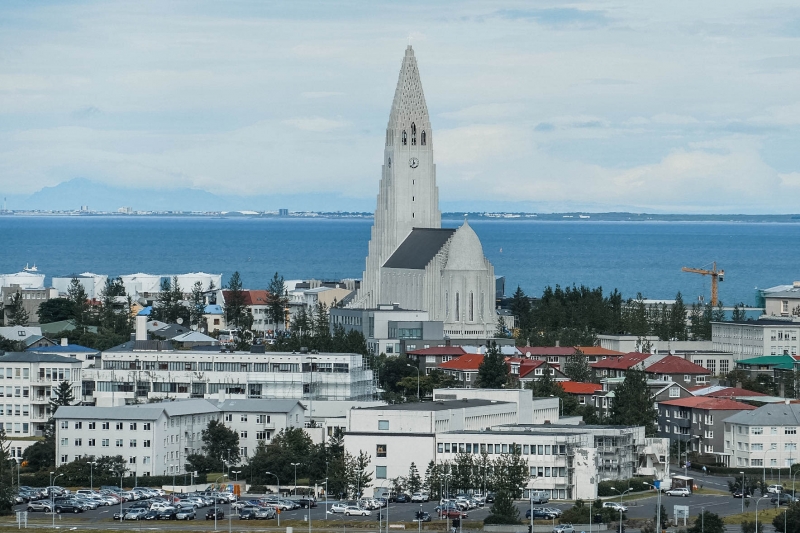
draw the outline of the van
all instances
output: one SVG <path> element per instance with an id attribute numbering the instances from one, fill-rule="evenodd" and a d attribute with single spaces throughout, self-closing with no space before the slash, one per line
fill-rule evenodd
<path id="1" fill-rule="evenodd" d="M 784 490 L 782 485 L 770 485 L 767 489 L 767 493 L 776 494 L 780 493 Z"/>
<path id="2" fill-rule="evenodd" d="M 549 493 L 546 491 L 530 491 L 530 499 L 531 503 L 538 504 L 548 503 L 549 499 Z"/>

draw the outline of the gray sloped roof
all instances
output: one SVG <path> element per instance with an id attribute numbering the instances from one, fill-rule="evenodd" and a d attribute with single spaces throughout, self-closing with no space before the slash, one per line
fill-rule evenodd
<path id="1" fill-rule="evenodd" d="M 55 415 L 55 419 L 85 419 L 108 420 L 155 420 L 159 418 L 164 411 L 164 406 L 153 407 L 149 406 L 129 406 L 107 407 L 83 406 L 63 406 L 58 408 Z"/>
<path id="2" fill-rule="evenodd" d="M 728 417 L 724 422 L 745 425 L 770 426 L 800 426 L 800 404 L 773 403 L 765 405 L 754 410 L 743 411 Z"/>
<path id="3" fill-rule="evenodd" d="M 0 356 L 0 364 L 10 362 L 17 362 L 30 363 L 34 362 L 43 363 L 55 363 L 66 364 L 81 363 L 78 359 L 48 353 L 28 352 L 9 352 L 4 355 Z"/>
<path id="4" fill-rule="evenodd" d="M 414 228 L 411 232 L 385 263 L 383 266 L 387 268 L 412 269 L 424 269 L 441 249 L 456 230 L 451 228 Z"/>
<path id="5" fill-rule="evenodd" d="M 225 412 L 272 413 L 288 413 L 299 404 L 303 408 L 299 401 L 295 400 L 283 399 L 229 399 L 217 404 L 220 410 Z"/>

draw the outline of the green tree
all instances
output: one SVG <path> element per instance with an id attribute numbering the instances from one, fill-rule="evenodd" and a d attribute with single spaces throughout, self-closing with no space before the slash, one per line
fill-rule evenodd
<path id="1" fill-rule="evenodd" d="M 171 280 L 168 278 L 163 279 L 161 285 L 159 294 L 154 307 L 154 318 L 169 323 L 184 323 L 188 323 L 190 316 L 190 310 L 183 303 L 184 297 L 182 289 L 179 284 L 178 277 L 174 275 Z"/>
<path id="2" fill-rule="evenodd" d="M 513 452 L 501 455 L 495 459 L 492 465 L 492 485 L 496 490 L 505 492 L 514 498 L 520 498 L 522 495 L 522 489 L 529 477 L 529 469 L 528 462 L 521 454 L 521 446 L 513 444 Z"/>
<path id="3" fill-rule="evenodd" d="M 588 382 L 591 380 L 592 374 L 588 359 L 582 351 L 578 349 L 576 349 L 574 354 L 568 359 L 564 367 L 564 374 L 573 381 L 580 382 Z"/>
<path id="4" fill-rule="evenodd" d="M 232 465 L 238 464 L 240 458 L 239 445 L 239 436 L 237 432 L 226 427 L 223 423 L 216 420 L 211 420 L 206 428 L 202 430 L 203 454 L 195 454 L 187 457 L 187 463 L 197 470 L 206 473 L 213 471 L 223 471 L 225 464 Z"/>
<path id="5" fill-rule="evenodd" d="M 653 406 L 653 402 L 648 388 L 646 375 L 643 370 L 629 369 L 626 373 L 624 380 L 614 391 L 615 395 L 610 412 L 611 423 L 618 425 L 644 426 L 646 436 L 651 437 L 655 435 L 656 431 L 657 411 Z"/>
<path id="6" fill-rule="evenodd" d="M 204 294 L 202 282 L 196 281 L 192 288 L 189 304 L 190 323 L 199 328 L 204 315 L 205 307 Z"/>
<path id="7" fill-rule="evenodd" d="M 763 533 L 763 521 L 759 521 L 757 525 L 755 521 L 744 520 L 741 524 L 741 529 L 742 533 Z"/>
<path id="8" fill-rule="evenodd" d="M 786 510 L 786 514 L 780 513 L 773 519 L 772 523 L 776 531 L 780 533 L 800 533 L 800 504 L 794 503 L 787 506 Z"/>
<path id="9" fill-rule="evenodd" d="M 740 303 L 735 304 L 733 309 L 732 314 L 731 320 L 735 322 L 740 321 L 744 321 L 746 318 L 746 310 L 745 312 L 746 307 L 744 303 L 740 301 Z"/>
<path id="10" fill-rule="evenodd" d="M 28 325 L 30 317 L 26 309 L 25 309 L 21 292 L 16 292 L 12 297 L 10 303 L 6 305 L 6 313 L 7 319 L 6 321 L 8 326 L 24 326 Z"/>
<path id="11" fill-rule="evenodd" d="M 131 297 L 127 295 L 122 279 L 118 277 L 111 279 L 107 279 L 100 296 L 101 304 L 99 314 L 99 323 L 103 334 L 113 334 L 127 337 L 131 332 L 133 324 L 132 309 L 133 303 Z"/>
<path id="12" fill-rule="evenodd" d="M 43 324 L 67 320 L 73 318 L 73 306 L 69 299 L 65 298 L 54 298 L 49 300 L 45 301 L 40 304 L 38 309 L 39 323 Z"/>
<path id="13" fill-rule="evenodd" d="M 484 521 L 485 524 L 521 524 L 518 507 L 514 503 L 512 494 L 505 490 L 500 490 L 496 493 L 494 503 L 490 509 L 490 513 Z"/>
<path id="14" fill-rule="evenodd" d="M 668 339 L 673 339 L 681 341 L 689 339 L 686 330 L 686 321 L 687 309 L 680 292 L 677 292 L 675 301 L 672 306 L 669 313 L 669 326 Z"/>
<path id="15" fill-rule="evenodd" d="M 531 302 L 529 297 L 525 295 L 524 291 L 518 286 L 514 294 L 511 298 L 509 308 L 512 314 L 517 319 L 518 332 L 517 339 L 527 339 L 532 325 L 531 306 Z"/>
<path id="16" fill-rule="evenodd" d="M 24 343 L 21 341 L 17 341 L 13 340 L 0 336 L 0 353 L 5 352 L 15 352 L 24 351 L 25 349 Z"/>
<path id="17" fill-rule="evenodd" d="M 538 379 L 531 381 L 526 384 L 526 387 L 532 390 L 535 397 L 545 397 L 556 396 L 563 391 L 553 378 L 550 365 L 546 362 L 544 362 L 540 365 L 543 371 L 541 375 Z"/>
<path id="18" fill-rule="evenodd" d="M 270 320 L 275 326 L 275 332 L 283 328 L 279 327 L 285 323 L 285 311 L 288 304 L 288 296 L 285 287 L 285 279 L 276 272 L 275 273 L 267 288 L 267 314 Z"/>
<path id="19" fill-rule="evenodd" d="M 9 453 L 9 445 L 4 428 L 0 428 L 0 515 L 8 515 L 12 513 L 13 504 L 14 488 L 13 466 L 14 462 Z"/>
<path id="20" fill-rule="evenodd" d="M 493 342 L 487 346 L 487 349 L 482 362 L 479 366 L 476 381 L 476 387 L 481 388 L 498 389 L 503 387 L 507 381 L 509 371 L 502 354 L 496 344 Z"/>
<path id="21" fill-rule="evenodd" d="M 422 485 L 422 481 L 416 466 L 414 462 L 412 462 L 409 469 L 409 473 L 407 479 L 407 484 L 409 490 L 412 494 L 421 490 Z"/>
<path id="22" fill-rule="evenodd" d="M 77 326 L 82 326 L 90 323 L 89 311 L 90 307 L 87 294 L 83 286 L 77 278 L 73 278 L 68 288 L 67 297 L 71 304 L 72 309 L 71 316 Z"/>
<path id="23" fill-rule="evenodd" d="M 365 489 L 372 481 L 372 475 L 368 470 L 371 460 L 371 456 L 364 451 L 360 451 L 358 456 L 355 457 L 345 452 L 345 467 L 346 465 L 345 478 L 347 480 L 348 494 L 357 499 L 361 497 Z"/>

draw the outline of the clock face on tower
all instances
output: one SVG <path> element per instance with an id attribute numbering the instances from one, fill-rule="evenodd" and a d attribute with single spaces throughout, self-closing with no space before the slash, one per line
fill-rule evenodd
<path id="1" fill-rule="evenodd" d="M 419 164 L 419 160 L 417 158 L 413 157 L 409 159 L 409 164 L 411 168 L 417 168 Z"/>

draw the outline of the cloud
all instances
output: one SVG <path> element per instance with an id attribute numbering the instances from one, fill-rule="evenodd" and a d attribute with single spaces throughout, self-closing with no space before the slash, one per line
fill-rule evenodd
<path id="1" fill-rule="evenodd" d="M 311 99 L 326 98 L 337 96 L 341 96 L 345 94 L 343 92 L 327 91 L 309 91 L 301 93 L 302 97 Z"/>
<path id="2" fill-rule="evenodd" d="M 344 127 L 348 124 L 346 121 L 328 119 L 321 117 L 305 117 L 303 118 L 296 118 L 284 120 L 283 123 L 294 127 L 301 130 L 313 132 L 325 132 Z"/>
<path id="3" fill-rule="evenodd" d="M 570 26 L 574 25 L 595 27 L 608 24 L 608 20 L 605 12 L 594 10 L 583 10 L 575 8 L 547 8 L 543 9 L 508 9 L 497 11 L 497 15 L 505 18 L 512 19 L 534 20 L 541 25 L 556 26 Z"/>

